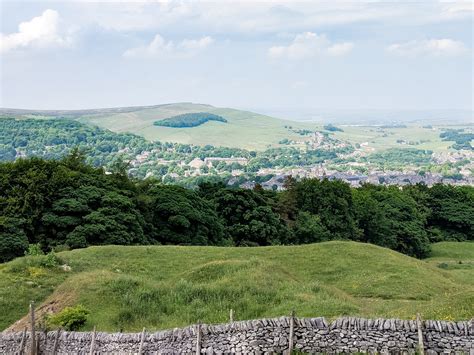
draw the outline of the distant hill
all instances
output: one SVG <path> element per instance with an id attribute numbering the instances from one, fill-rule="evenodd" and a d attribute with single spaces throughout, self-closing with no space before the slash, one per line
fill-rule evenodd
<path id="1" fill-rule="evenodd" d="M 470 319 L 474 310 L 474 244 L 467 242 L 447 242 L 434 244 L 432 259 L 418 260 L 381 247 L 353 242 L 334 241 L 310 245 L 245 248 L 162 246 L 111 246 L 93 247 L 58 253 L 62 263 L 67 264 L 72 270 L 59 266 L 47 268 L 46 256 L 22 257 L 0 266 L 0 331 L 27 314 L 30 300 L 37 301 L 39 317 L 46 310 L 57 312 L 66 306 L 81 304 L 91 312 L 84 329 L 96 328 L 105 331 L 140 331 L 144 326 L 149 330 L 179 327 L 195 323 L 199 320 L 206 323 L 227 322 L 230 307 L 235 311 L 235 320 L 280 316 L 295 310 L 299 317 L 320 316 L 331 318 L 343 315 L 412 319 L 418 311 L 426 319 Z M 28 322 L 26 317 L 12 328 L 21 331 Z"/>
<path id="2" fill-rule="evenodd" d="M 189 128 L 198 126 L 210 121 L 215 121 L 220 122 L 227 123 L 227 120 L 220 116 L 211 113 L 203 112 L 197 113 L 187 113 L 156 121 L 154 123 L 155 126 L 159 126 L 179 128 Z"/>
<path id="3" fill-rule="evenodd" d="M 312 124 L 287 121 L 251 112 L 227 108 L 219 108 L 208 105 L 188 103 L 178 103 L 174 104 L 162 105 L 151 108 L 141 108 L 132 112 L 110 113 L 85 116 L 81 117 L 80 121 L 100 126 L 118 132 L 129 132 L 141 135 L 148 139 L 189 144 L 223 146 L 249 149 L 262 150 L 272 146 L 278 146 L 280 141 L 284 139 L 298 139 L 299 135 L 288 127 L 303 128 L 313 127 Z M 154 126 L 154 121 L 188 113 L 198 113 L 200 112 L 211 113 L 223 117 L 228 123 L 210 121 L 203 125 L 190 128 L 185 127 L 180 128 L 172 127 Z"/>
<path id="4" fill-rule="evenodd" d="M 467 133 L 472 132 L 472 124 L 464 126 L 456 125 L 429 125 L 413 123 L 399 124 L 401 122 L 381 125 L 385 120 L 373 120 L 377 125 L 362 125 L 358 122 L 366 122 L 364 112 L 354 113 L 350 117 L 350 111 L 346 113 L 356 125 L 342 125 L 329 113 L 314 119 L 320 122 L 286 120 L 252 112 L 229 108 L 220 108 L 209 105 L 184 102 L 158 105 L 78 110 L 31 110 L 0 108 L 0 116 L 44 119 L 49 118 L 65 118 L 74 119 L 84 123 L 105 128 L 118 133 L 133 133 L 153 141 L 181 143 L 204 146 L 209 145 L 262 151 L 268 148 L 285 146 L 282 142 L 294 141 L 296 147 L 305 148 L 304 137 L 298 133 L 306 131 L 323 130 L 323 121 L 338 123 L 336 127 L 342 130 L 329 131 L 333 138 L 353 144 L 365 144 L 371 150 L 379 151 L 394 148 L 406 148 L 401 142 L 414 143 L 419 150 L 446 151 L 454 144 L 439 137 L 443 128 L 455 129 L 466 128 Z M 226 120 L 226 124 L 216 121 L 211 121 L 191 127 L 173 127 L 153 124 L 154 122 L 166 120 L 179 115 L 203 112 L 219 116 Z M 407 112 L 407 117 L 419 117 L 412 112 Z M 288 113 L 288 117 L 299 117 L 293 113 Z"/>
<path id="5" fill-rule="evenodd" d="M 279 142 L 285 139 L 301 139 L 300 135 L 295 132 L 299 129 L 316 128 L 314 124 L 283 120 L 252 112 L 228 108 L 220 108 L 205 104 L 185 103 L 174 103 L 161 105 L 83 110 L 40 110 L 0 109 L 0 116 L 45 118 L 60 117 L 76 119 L 82 122 L 106 128 L 116 132 L 126 132 L 138 134 L 150 140 L 155 140 L 188 144 L 207 145 L 241 148 L 253 150 L 263 150 L 269 147 L 279 146 Z M 203 112 L 218 115 L 227 121 L 226 125 L 215 121 L 193 127 L 169 127 L 153 125 L 155 121 L 167 119 L 179 115 L 190 113 L 201 113 Z"/>

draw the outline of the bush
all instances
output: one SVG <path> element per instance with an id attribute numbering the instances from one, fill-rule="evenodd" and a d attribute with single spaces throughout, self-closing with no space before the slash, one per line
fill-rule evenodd
<path id="1" fill-rule="evenodd" d="M 68 331 L 75 331 L 80 329 L 87 321 L 87 317 L 90 312 L 86 308 L 80 305 L 73 307 L 67 307 L 58 313 L 47 317 L 46 320 L 48 327 L 55 328 L 62 328 Z"/>
<path id="2" fill-rule="evenodd" d="M 61 263 L 61 259 L 53 252 L 51 252 L 42 258 L 41 263 L 40 261 L 41 266 L 48 268 L 52 268 L 59 265 Z"/>
<path id="3" fill-rule="evenodd" d="M 39 244 L 39 243 L 37 244 L 29 244 L 28 249 L 25 253 L 25 255 L 30 256 L 35 256 L 44 255 L 44 253 L 41 248 Z"/>

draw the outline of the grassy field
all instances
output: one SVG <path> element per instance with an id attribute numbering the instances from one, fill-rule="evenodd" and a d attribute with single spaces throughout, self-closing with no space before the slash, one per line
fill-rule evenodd
<path id="1" fill-rule="evenodd" d="M 182 103 L 177 103 L 142 109 L 135 111 L 87 115 L 80 117 L 80 121 L 100 126 L 118 132 L 132 132 L 143 136 L 147 139 L 201 145 L 209 144 L 219 146 L 235 147 L 248 149 L 261 150 L 271 147 L 278 146 L 278 142 L 286 138 L 292 140 L 301 141 L 302 137 L 288 128 L 290 126 L 294 129 L 322 130 L 322 125 L 310 122 L 299 122 L 288 120 L 284 120 L 256 113 L 228 108 L 220 108 L 202 104 Z M 454 143 L 443 141 L 439 136 L 441 128 L 464 128 L 469 126 L 435 126 L 431 128 L 426 128 L 420 123 L 413 123 L 406 127 L 392 128 L 384 128 L 373 126 L 341 126 L 345 131 L 334 133 L 334 137 L 353 144 L 368 142 L 368 147 L 378 151 L 394 148 L 409 148 L 426 149 L 436 151 L 445 151 Z M 154 126 L 154 121 L 189 112 L 210 112 L 221 116 L 228 120 L 228 123 L 216 122 L 208 122 L 198 127 L 186 128 L 177 128 Z M 409 142 L 419 142 L 415 145 L 401 144 L 396 140 L 403 140 Z"/>
<path id="2" fill-rule="evenodd" d="M 335 241 L 302 246 L 239 248 L 159 246 L 139 246 L 135 247 L 115 246 L 95 247 L 59 253 L 59 257 L 71 267 L 71 271 L 40 266 L 40 257 L 23 257 L 0 266 L 0 329 L 4 329 L 26 314 L 29 300 L 36 300 L 40 311 L 57 311 L 68 305 L 82 304 L 92 312 L 85 328 L 90 330 L 95 324 L 99 330 L 116 331 L 138 331 L 144 326 L 151 330 L 184 326 L 198 321 L 209 322 L 226 322 L 230 308 L 235 310 L 236 319 L 247 319 L 280 316 L 295 310 L 298 316 L 322 316 L 333 318 L 342 315 L 413 318 L 418 311 L 427 319 L 467 319 L 474 315 L 474 243 L 441 243 L 434 246 L 433 258 L 425 260 L 417 260 L 384 248 L 366 244 Z M 25 323 L 19 322 L 14 329 L 22 329 Z"/>
<path id="3" fill-rule="evenodd" d="M 248 149 L 253 150 L 264 150 L 270 147 L 280 146 L 279 142 L 284 139 L 294 140 L 300 142 L 305 139 L 293 130 L 299 129 L 322 130 L 323 124 L 308 121 L 300 122 L 292 120 L 286 120 L 252 112 L 228 108 L 221 108 L 204 104 L 182 103 L 173 103 L 153 106 L 133 107 L 123 107 L 104 109 L 53 111 L 40 111 L 0 109 L 0 113 L 7 116 L 26 117 L 41 119 L 59 117 L 64 117 L 99 126 L 117 132 L 131 132 L 142 136 L 146 139 L 189 144 L 222 146 Z M 338 139 L 352 143 L 368 143 L 367 149 L 371 151 L 378 151 L 394 148 L 409 148 L 426 149 L 436 151 L 446 151 L 454 143 L 443 141 L 439 136 L 442 128 L 450 128 L 454 129 L 465 128 L 470 131 L 474 130 L 472 124 L 452 125 L 446 124 L 433 126 L 433 128 L 423 127 L 423 123 L 409 123 L 406 128 L 385 128 L 367 125 L 341 125 L 343 132 L 334 132 L 333 136 Z M 228 123 L 210 121 L 197 127 L 177 128 L 152 125 L 155 121 L 182 114 L 194 112 L 208 112 L 224 117 Z M 396 140 L 403 140 L 409 142 L 419 142 L 415 145 L 401 144 Z"/>
<path id="4" fill-rule="evenodd" d="M 145 137 L 150 140 L 154 140 L 201 145 L 211 144 L 217 146 L 235 147 L 256 150 L 263 150 L 272 146 L 277 146 L 279 141 L 285 138 L 294 139 L 302 138 L 284 126 L 291 126 L 295 129 L 300 128 L 315 128 L 313 124 L 282 120 L 260 114 L 228 108 L 219 108 L 208 105 L 185 103 L 178 103 L 140 110 L 133 112 L 117 113 L 102 115 L 91 115 L 80 118 L 81 122 L 89 123 L 118 132 L 131 132 Z M 152 125 L 154 121 L 189 112 L 209 112 L 223 117 L 229 122 L 208 122 L 200 126 L 188 128 L 175 128 Z"/>
<path id="5" fill-rule="evenodd" d="M 443 151 L 448 151 L 450 146 L 455 142 L 443 141 L 439 136 L 441 132 L 440 127 L 429 128 L 425 128 L 420 125 L 409 125 L 404 128 L 378 128 L 374 126 L 341 126 L 344 131 L 335 133 L 333 137 L 343 140 L 348 141 L 354 144 L 368 142 L 368 147 L 372 148 L 376 151 L 386 150 L 392 148 L 414 148 L 424 150 L 431 150 L 436 152 Z M 398 143 L 397 140 L 402 140 L 420 143 L 415 145 L 403 144 Z M 465 128 L 458 126 L 443 126 L 443 128 Z"/>

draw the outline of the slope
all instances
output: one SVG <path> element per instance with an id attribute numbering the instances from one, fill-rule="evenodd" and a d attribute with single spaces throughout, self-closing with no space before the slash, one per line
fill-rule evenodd
<path id="1" fill-rule="evenodd" d="M 172 328 L 198 322 L 225 322 L 230 308 L 235 309 L 236 319 L 248 319 L 284 315 L 294 309 L 299 316 L 325 316 L 330 318 L 342 315 L 354 315 L 370 317 L 392 317 L 411 318 L 419 311 L 425 318 L 448 319 L 465 319 L 473 316 L 474 284 L 463 281 L 470 275 L 472 280 L 473 269 L 467 269 L 467 275 L 459 275 L 438 266 L 438 259 L 423 261 L 411 258 L 387 249 L 367 244 L 335 241 L 311 245 L 240 248 L 158 246 L 141 246 L 131 247 L 115 246 L 93 247 L 59 253 L 59 257 L 73 269 L 67 273 L 59 267 L 49 268 L 41 266 L 41 257 L 23 257 L 0 266 L 0 330 L 5 328 L 27 313 L 29 300 L 34 299 L 44 310 L 57 311 L 67 305 L 82 304 L 92 312 L 85 329 L 90 329 L 95 325 L 101 330 L 139 330 L 144 326 L 150 329 Z M 436 250 L 453 263 L 461 261 L 472 267 L 474 260 L 474 243 L 442 243 Z M 12 329 L 21 329 L 25 325 L 21 321 Z M 465 250 L 461 256 L 459 250 Z"/>
<path id="2" fill-rule="evenodd" d="M 98 113 L 83 116 L 78 120 L 118 132 L 129 132 L 141 135 L 150 140 L 156 140 L 199 145 L 208 145 L 242 148 L 256 150 L 261 150 L 273 146 L 277 146 L 279 141 L 286 138 L 291 139 L 301 138 L 293 129 L 315 128 L 315 124 L 302 123 L 283 120 L 251 112 L 227 108 L 219 108 L 208 105 L 187 103 L 179 103 L 156 106 L 149 108 L 139 108 L 135 111 L 116 113 Z M 199 126 L 190 128 L 178 128 L 158 126 L 154 126 L 152 122 L 181 114 L 194 112 L 207 112 L 221 116 L 227 120 L 226 124 L 211 121 Z"/>

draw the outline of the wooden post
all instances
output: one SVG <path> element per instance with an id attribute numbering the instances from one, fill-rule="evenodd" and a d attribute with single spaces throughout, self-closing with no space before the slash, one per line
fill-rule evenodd
<path id="1" fill-rule="evenodd" d="M 29 306 L 30 310 L 31 339 L 31 347 L 30 351 L 31 355 L 37 355 L 36 341 L 35 326 L 35 316 L 34 305 L 34 301 L 31 301 Z"/>
<path id="2" fill-rule="evenodd" d="M 230 323 L 233 323 L 234 321 L 234 314 L 233 309 L 230 309 L 229 320 L 230 318 Z"/>
<path id="3" fill-rule="evenodd" d="M 41 334 L 42 333 L 38 333 L 36 336 L 36 353 L 37 355 L 41 354 L 40 350 Z"/>
<path id="4" fill-rule="evenodd" d="M 291 354 L 293 350 L 294 346 L 294 338 L 293 340 L 294 334 L 294 321 L 295 313 L 296 312 L 292 311 L 290 317 L 289 321 L 290 321 L 289 340 L 288 350 L 288 354 Z"/>
<path id="5" fill-rule="evenodd" d="M 420 355 L 424 355 L 424 351 L 423 336 L 421 326 L 421 318 L 419 313 L 417 313 L 416 324 L 417 322 L 418 340 L 418 352 Z"/>
<path id="6" fill-rule="evenodd" d="M 143 328 L 141 335 L 139 350 L 138 355 L 142 355 L 143 353 L 143 347 L 145 335 L 145 328 Z"/>
<path id="7" fill-rule="evenodd" d="M 21 340 L 19 348 L 19 355 L 22 355 L 24 350 L 25 341 L 26 339 L 27 327 L 25 327 L 23 331 Z"/>
<path id="8" fill-rule="evenodd" d="M 43 323 L 42 323 L 43 327 L 44 344 L 43 346 L 46 351 L 48 344 L 48 332 L 46 327 L 43 321 Z M 38 354 L 41 354 L 41 352 L 38 345 Z"/>
<path id="9" fill-rule="evenodd" d="M 92 338 L 90 346 L 90 350 L 89 354 L 92 355 L 94 354 L 95 343 L 96 337 L 96 328 L 94 325 L 93 331 Z"/>
<path id="10" fill-rule="evenodd" d="M 196 334 L 197 332 L 196 349 L 196 355 L 200 355 L 201 353 L 201 322 L 199 321 L 197 325 Z"/>
<path id="11" fill-rule="evenodd" d="M 58 329 L 56 332 L 55 339 L 52 352 L 52 355 L 56 355 L 59 343 L 59 338 L 61 329 Z"/>

